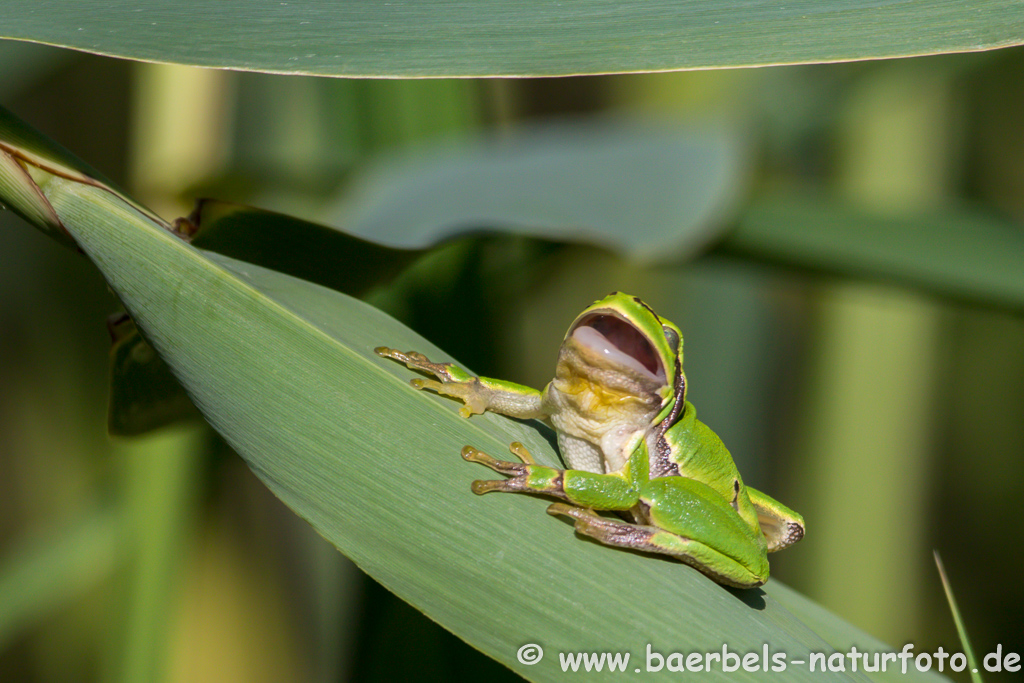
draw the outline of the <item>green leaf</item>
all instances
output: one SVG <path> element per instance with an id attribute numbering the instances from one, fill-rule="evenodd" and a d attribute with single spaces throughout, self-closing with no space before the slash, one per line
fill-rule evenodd
<path id="1" fill-rule="evenodd" d="M 971 673 L 972 683 L 984 683 L 972 648 L 958 607 L 954 596 L 952 588 L 945 571 L 944 566 L 937 550 L 934 550 L 933 555 L 944 590 L 956 627 L 961 644 L 967 660 L 967 666 Z"/>
<path id="2" fill-rule="evenodd" d="M 423 251 L 394 249 L 366 241 L 331 228 L 281 214 L 227 202 L 202 199 L 187 220 L 178 221 L 176 227 L 188 233 L 194 246 L 290 274 L 350 294 L 363 295 L 371 288 L 392 279 Z M 198 414 L 195 408 L 163 360 L 142 336 L 129 316 L 113 317 L 108 323 L 114 342 L 111 351 L 111 373 L 108 430 L 114 435 L 138 435 Z"/>
<path id="3" fill-rule="evenodd" d="M 48 233 L 70 246 L 71 241 L 64 232 L 59 220 L 28 171 L 21 161 L 8 150 L 0 145 L 0 196 L 4 196 L 4 204 L 17 214 L 29 222 L 42 228 Z"/>
<path id="4" fill-rule="evenodd" d="M 891 281 L 957 299 L 1016 309 L 1024 308 L 1024 278 L 1019 277 L 1024 257 L 1024 230 L 1007 219 L 966 206 L 952 205 L 914 214 L 896 216 L 871 213 L 824 196 L 808 193 L 762 195 L 742 209 L 737 208 L 750 165 L 742 153 L 742 138 L 726 129 L 639 128 L 639 124 L 620 121 L 523 129 L 499 141 L 483 138 L 448 146 L 433 146 L 390 158 L 357 177 L 326 219 L 341 229 L 396 247 L 422 248 L 481 227 L 573 242 L 592 242 L 639 259 L 677 262 L 713 245 L 729 253 L 818 272 Z"/>
<path id="5" fill-rule="evenodd" d="M 610 549 L 574 536 L 571 526 L 544 513 L 547 502 L 522 495 L 473 496 L 469 482 L 489 472 L 461 460 L 459 450 L 467 442 L 499 456 L 511 441 L 523 441 L 541 463 L 558 463 L 548 433 L 538 425 L 490 415 L 461 419 L 453 402 L 409 388 L 410 370 L 372 354 L 378 344 L 419 350 L 441 361 L 446 354 L 382 312 L 338 292 L 229 257 L 199 250 L 106 188 L 53 175 L 39 183 L 45 197 L 82 250 L 94 262 L 206 418 L 280 498 L 371 576 L 467 642 L 532 680 L 560 680 L 559 652 L 630 652 L 632 668 L 646 666 L 648 645 L 657 654 L 705 652 L 783 653 L 789 662 L 853 643 L 869 649 L 882 647 L 874 640 L 773 581 L 762 590 L 736 591 L 723 588 L 680 562 Z M 543 646 L 548 654 L 532 667 L 517 660 L 517 650 L 529 642 Z M 821 674 L 791 663 L 786 680 L 819 681 Z M 870 680 L 865 674 L 848 672 L 835 676 L 844 680 Z M 728 677 L 743 680 L 760 674 L 740 669 Z M 675 680 L 679 674 L 662 667 L 659 676 Z"/>
<path id="6" fill-rule="evenodd" d="M 0 106 L 0 205 L 4 205 L 66 246 L 74 247 L 73 240 L 61 224 L 59 218 L 48 203 L 39 185 L 45 184 L 50 177 L 60 177 L 97 187 L 117 196 L 157 222 L 161 222 L 159 218 L 140 205 L 134 203 L 111 181 L 57 143 L 39 133 Z"/>
<path id="7" fill-rule="evenodd" d="M 529 126 L 498 136 L 475 138 L 445 145 L 435 145 L 391 157 L 359 175 L 333 210 L 327 211 L 327 221 L 351 233 L 394 247 L 421 248 L 458 234 L 485 229 L 570 241 L 586 241 L 612 248 L 638 258 L 672 259 L 696 252 L 726 229 L 750 170 L 741 133 L 724 126 L 678 127 L 641 120 L 611 120 Z"/>
<path id="8" fill-rule="evenodd" d="M 903 217 L 884 216 L 865 212 L 824 197 L 794 194 L 756 200 L 740 219 L 738 227 L 721 245 L 730 252 L 786 265 L 840 275 L 889 280 L 953 298 L 1018 309 L 1024 308 L 1024 279 L 1021 275 L 1024 261 L 1024 232 L 1017 223 L 960 206 L 942 206 L 930 212 Z"/>
<path id="9" fill-rule="evenodd" d="M 631 0 L 580 0 L 559 4 L 538 0 L 375 2 L 364 0 L 298 0 L 270 3 L 247 0 L 199 0 L 185 4 L 172 0 L 137 0 L 129 5 L 101 0 L 78 0 L 51 11 L 37 0 L 6 0 L 0 35 L 133 59 L 274 72 L 346 76 L 403 76 L 567 75 L 840 61 L 980 50 L 1021 44 L 1024 39 L 1024 6 L 1015 0 L 904 0 L 793 0 L 786 2 Z"/>
<path id="10" fill-rule="evenodd" d="M 293 217 L 246 206 L 213 200 L 201 200 L 191 216 L 195 231 L 191 240 L 194 246 L 309 280 L 336 290 L 358 296 L 364 294 L 371 288 L 392 279 L 421 254 L 422 250 L 388 248 L 335 229 Z"/>
<path id="11" fill-rule="evenodd" d="M 441 351 L 380 312 L 342 294 L 262 268 L 198 250 L 160 228 L 105 191 L 56 178 L 46 185 L 51 203 L 213 425 L 278 496 L 377 580 L 473 645 L 535 681 L 561 677 L 557 653 L 584 650 L 630 651 L 641 667 L 648 643 L 658 653 L 704 651 L 760 652 L 764 644 L 794 660 L 814 651 L 832 652 L 828 629 L 849 630 L 834 617 L 821 618 L 811 627 L 772 597 L 781 586 L 742 592 L 728 591 L 680 563 L 608 549 L 575 537 L 569 526 L 544 514 L 545 501 L 513 495 L 473 496 L 469 481 L 485 473 L 461 460 L 458 449 L 468 442 L 500 455 L 510 441 L 521 440 L 544 462 L 555 463 L 555 453 L 538 427 L 490 415 L 463 420 L 451 401 L 413 391 L 406 382 L 412 373 L 371 353 L 382 342 L 444 358 Z M 532 668 L 518 662 L 516 651 L 525 643 L 540 643 L 550 654 Z M 814 680 L 820 676 L 793 667 L 788 678 Z M 622 586 L 643 586 L 643 600 Z"/>

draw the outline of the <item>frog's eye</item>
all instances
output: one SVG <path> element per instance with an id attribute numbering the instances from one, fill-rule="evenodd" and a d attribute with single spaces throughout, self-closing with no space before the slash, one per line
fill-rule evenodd
<path id="1" fill-rule="evenodd" d="M 574 339 L 610 362 L 631 368 L 638 372 L 642 372 L 655 379 L 664 381 L 666 374 L 651 343 L 629 322 L 610 314 L 595 313 L 584 318 L 577 324 L 572 333 Z"/>
<path id="2" fill-rule="evenodd" d="M 667 325 L 663 325 L 663 330 L 667 342 L 673 354 L 678 355 L 680 348 L 680 343 L 681 339 L 679 333 L 675 330 Z"/>

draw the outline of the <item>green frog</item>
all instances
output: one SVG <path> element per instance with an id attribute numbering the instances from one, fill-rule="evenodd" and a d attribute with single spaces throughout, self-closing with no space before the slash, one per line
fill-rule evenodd
<path id="1" fill-rule="evenodd" d="M 474 376 L 452 364 L 431 362 L 421 354 L 378 347 L 376 353 L 433 376 L 437 379 L 413 379 L 411 385 L 462 400 L 461 414 L 466 417 L 488 410 L 516 418 L 545 420 L 554 428 L 566 470 L 539 465 L 519 442 L 509 446 L 516 461 L 498 460 L 468 445 L 461 451 L 464 459 L 487 466 L 508 479 L 475 481 L 471 489 L 478 494 L 496 491 L 544 495 L 558 499 L 547 512 L 572 518 L 577 531 L 608 545 L 672 556 L 692 566 L 719 583 L 742 588 L 761 586 L 769 576 L 767 554 L 787 547 L 804 537 L 804 518 L 767 495 L 744 484 L 731 455 L 717 435 L 696 418 L 696 409 L 686 399 L 687 382 L 683 370 L 683 338 L 678 326 L 660 317 L 638 297 L 616 292 L 586 308 L 571 325 L 560 347 L 554 378 L 542 391 L 510 382 Z M 617 517 L 601 515 L 599 511 L 617 512 Z"/>

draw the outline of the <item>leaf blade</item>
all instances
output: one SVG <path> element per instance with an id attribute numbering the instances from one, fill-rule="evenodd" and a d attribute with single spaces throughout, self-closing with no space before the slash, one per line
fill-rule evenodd
<path id="1" fill-rule="evenodd" d="M 422 248 L 468 232 L 483 229 L 606 246 L 636 258 L 662 261 L 694 254 L 724 231 L 749 177 L 752 164 L 745 151 L 744 135 L 734 127 L 723 125 L 677 126 L 641 119 L 552 122 L 516 128 L 500 136 L 494 134 L 428 146 L 388 157 L 361 174 L 326 213 L 326 221 L 358 236 L 398 248 Z"/>
<path id="2" fill-rule="evenodd" d="M 467 442 L 499 454 L 510 440 L 523 440 L 540 458 L 552 461 L 553 450 L 532 426 L 490 415 L 461 419 L 450 401 L 412 391 L 405 382 L 411 372 L 373 355 L 371 347 L 382 341 L 445 358 L 439 350 L 374 309 L 338 293 L 223 256 L 204 254 L 163 230 L 109 193 L 61 179 L 46 185 L 52 203 L 211 422 L 278 496 L 385 586 L 476 647 L 535 681 L 560 678 L 556 651 L 630 650 L 639 663 L 647 643 L 658 651 L 720 651 L 724 642 L 735 652 L 759 651 L 764 641 L 794 657 L 831 646 L 772 597 L 775 587 L 737 595 L 676 562 L 610 550 L 575 538 L 568 526 L 543 515 L 544 501 L 522 496 L 472 496 L 468 483 L 480 473 L 459 458 L 457 449 Z M 552 655 L 534 668 L 518 663 L 514 654 L 524 642 L 541 642 Z M 639 601 L 621 585 L 645 585 L 646 599 Z M 791 678 L 813 680 L 817 675 L 793 670 Z M 867 680 L 861 674 L 845 674 L 848 680 Z"/>
<path id="3" fill-rule="evenodd" d="M 794 193 L 756 199 L 740 218 L 737 228 L 724 239 L 720 247 L 726 252 L 831 274 L 889 280 L 931 291 L 939 295 L 1019 310 L 1024 304 L 1024 280 L 1020 276 L 1020 263 L 1024 261 L 1024 232 L 1013 222 L 959 206 L 941 206 L 929 212 L 900 217 L 882 216 L 865 212 L 820 195 Z"/>
<path id="4" fill-rule="evenodd" d="M 480 650 L 536 681 L 562 678 L 556 652 L 630 651 L 640 662 L 648 645 L 656 651 L 714 652 L 726 645 L 734 652 L 760 652 L 765 643 L 793 658 L 831 649 L 858 632 L 820 608 L 811 611 L 782 586 L 771 582 L 764 590 L 737 592 L 720 587 L 687 566 L 666 559 L 616 551 L 574 537 L 569 526 L 544 514 L 545 501 L 520 495 L 473 496 L 468 484 L 482 473 L 459 458 L 458 451 L 466 442 L 500 455 L 511 441 L 523 441 L 541 462 L 556 463 L 553 447 L 537 427 L 488 414 L 464 421 L 451 401 L 412 390 L 406 382 L 412 372 L 371 352 L 380 343 L 422 351 L 441 361 L 443 352 L 376 309 L 339 293 L 283 274 L 195 248 L 131 201 L 96 182 L 38 168 L 32 176 L 76 243 L 94 262 L 201 411 L 273 491 L 336 546 L 388 588 Z M 515 653 L 526 642 L 542 643 L 551 655 L 534 668 L 518 662 Z M 792 669 L 789 679 L 815 681 L 820 674 Z M 844 673 L 839 679 L 867 680 L 863 674 Z M 642 597 L 622 586 L 643 586 Z"/>
<path id="5" fill-rule="evenodd" d="M 750 3 L 739 0 L 679 3 L 668 0 L 584 0 L 556 6 L 541 0 L 512 0 L 394 3 L 299 0 L 287 3 L 260 3 L 253 0 L 202 0 L 184 6 L 171 0 L 136 0 L 127 12 L 124 5 L 96 0 L 62 3 L 58 12 L 40 11 L 39 0 L 7 0 L 2 36 L 134 59 L 270 72 L 364 77 L 523 76 L 614 73 L 844 61 L 991 49 L 1020 44 L 1024 38 L 1024 17 L 1020 4 L 1009 0 L 977 0 L 953 3 L 936 0 L 881 1 L 801 0 Z"/>

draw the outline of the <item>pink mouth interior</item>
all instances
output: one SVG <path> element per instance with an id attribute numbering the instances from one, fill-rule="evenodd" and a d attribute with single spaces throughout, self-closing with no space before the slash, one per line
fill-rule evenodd
<path id="1" fill-rule="evenodd" d="M 628 367 L 638 372 L 644 373 L 652 378 L 664 381 L 665 372 L 650 342 L 632 325 L 616 316 L 597 313 L 587 317 L 579 323 L 573 331 L 572 336 L 578 343 L 597 353 L 612 363 Z"/>

